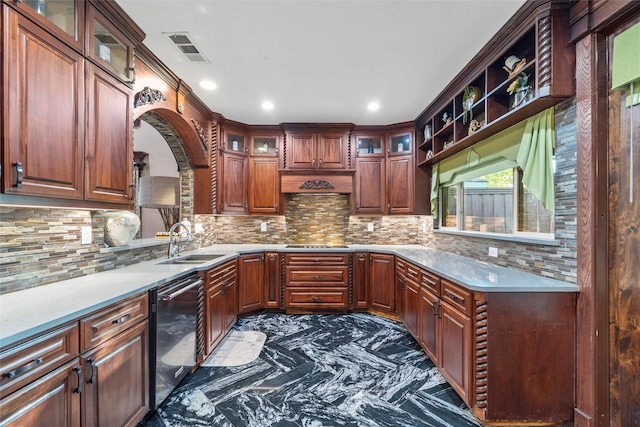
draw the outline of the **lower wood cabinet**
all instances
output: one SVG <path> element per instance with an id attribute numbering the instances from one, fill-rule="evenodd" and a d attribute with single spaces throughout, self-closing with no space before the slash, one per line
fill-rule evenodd
<path id="1" fill-rule="evenodd" d="M 76 358 L 54 370 L 12 394 L 0 400 L 0 422 L 3 426 L 12 427 L 36 426 L 65 427 L 81 427 L 81 402 L 80 393 L 83 382 L 79 359 Z"/>
<path id="2" fill-rule="evenodd" d="M 370 278 L 369 271 L 369 254 L 366 252 L 356 252 L 353 257 L 353 282 L 352 286 L 353 298 L 353 310 L 365 310 L 369 308 L 369 286 L 368 286 Z"/>
<path id="3" fill-rule="evenodd" d="M 370 253 L 370 262 L 369 301 L 370 308 L 381 311 L 393 314 L 396 308 L 396 302 L 394 286 L 394 255 L 374 253 Z"/>
<path id="4" fill-rule="evenodd" d="M 239 279 L 238 282 L 238 314 L 246 313 L 264 308 L 265 294 L 264 289 L 265 257 L 262 252 L 257 254 L 243 255 L 238 258 Z"/>
<path id="5" fill-rule="evenodd" d="M 439 354 L 438 358 L 440 371 L 464 401 L 471 405 L 473 393 L 471 389 L 472 345 L 472 322 L 468 316 L 446 303 L 440 302 L 438 309 L 438 314 L 439 340 L 436 344 Z"/>
<path id="6" fill-rule="evenodd" d="M 208 271 L 205 276 L 205 320 L 204 324 L 205 334 L 205 353 L 204 357 L 209 354 L 222 339 L 235 322 L 237 314 L 237 275 L 236 260 L 233 260 L 216 267 Z"/>
<path id="7" fill-rule="evenodd" d="M 349 254 L 319 253 L 301 253 L 299 254 L 287 254 L 285 258 L 285 275 L 284 308 L 289 311 L 316 311 L 320 310 L 339 311 L 347 311 L 350 307 Z"/>
<path id="8" fill-rule="evenodd" d="M 149 410 L 149 362 L 148 299 L 146 293 L 115 304 L 51 332 L 43 334 L 0 352 L 0 369 L 2 373 L 0 404 L 0 426 L 92 426 L 136 426 Z"/>
<path id="9" fill-rule="evenodd" d="M 406 263 L 404 308 L 401 315 L 405 324 L 443 375 L 479 419 L 489 425 L 561 425 L 573 419 L 575 356 L 575 322 L 576 294 L 567 292 L 475 292 L 418 267 L 410 263 Z M 400 265 L 406 261 L 398 258 Z"/>
<path id="10" fill-rule="evenodd" d="M 82 392 L 83 426 L 136 426 L 148 410 L 149 403 L 148 354 L 148 321 L 143 321 L 92 350 L 83 354 L 81 358 L 84 383 Z"/>
<path id="11" fill-rule="evenodd" d="M 281 308 L 281 303 L 282 299 L 281 294 L 281 256 L 277 253 L 266 253 L 265 256 L 264 284 L 265 284 L 264 291 L 264 307 L 268 309 L 277 309 Z"/>
<path id="12" fill-rule="evenodd" d="M 418 331 L 419 335 L 418 341 L 421 343 L 423 348 L 431 360 L 438 366 L 440 358 L 439 349 L 437 345 L 441 333 L 438 327 L 438 318 L 440 286 L 440 278 L 425 271 L 421 271 L 421 278 Z"/>
<path id="13" fill-rule="evenodd" d="M 405 325 L 411 334 L 417 339 L 419 339 L 419 327 L 420 305 L 420 285 L 409 277 L 407 277 L 405 284 L 404 296 L 403 319 Z"/>

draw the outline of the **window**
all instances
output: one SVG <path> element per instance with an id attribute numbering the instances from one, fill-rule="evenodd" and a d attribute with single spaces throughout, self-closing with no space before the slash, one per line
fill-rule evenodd
<path id="1" fill-rule="evenodd" d="M 443 229 L 468 231 L 482 233 L 493 233 L 543 238 L 553 238 L 554 226 L 554 213 L 545 209 L 542 204 L 536 197 L 522 182 L 522 170 L 517 167 L 513 167 L 462 181 L 449 186 L 441 186 L 439 195 L 440 207 L 440 225 Z"/>
<path id="2" fill-rule="evenodd" d="M 554 239 L 555 188 L 554 183 L 555 170 L 554 151 L 555 145 L 554 108 L 551 107 L 488 138 L 450 156 L 433 165 L 430 196 L 432 213 L 438 218 L 440 227 L 449 230 L 460 230 L 478 233 L 492 233 L 511 236 L 516 235 L 541 239 Z"/>

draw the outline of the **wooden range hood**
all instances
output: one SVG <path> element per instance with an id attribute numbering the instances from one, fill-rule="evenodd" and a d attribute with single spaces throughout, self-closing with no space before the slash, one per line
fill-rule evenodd
<path id="1" fill-rule="evenodd" d="M 280 182 L 281 193 L 338 193 L 351 194 L 353 190 L 355 169 L 317 170 L 297 170 L 284 169 L 279 170 L 281 183 Z"/>

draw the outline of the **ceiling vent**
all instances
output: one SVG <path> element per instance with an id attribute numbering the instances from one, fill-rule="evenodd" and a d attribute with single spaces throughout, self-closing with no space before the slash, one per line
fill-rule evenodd
<path id="1" fill-rule="evenodd" d="M 183 54 L 190 62 L 197 62 L 208 63 L 210 62 L 191 39 L 189 32 L 173 32 L 171 33 L 163 33 Z"/>

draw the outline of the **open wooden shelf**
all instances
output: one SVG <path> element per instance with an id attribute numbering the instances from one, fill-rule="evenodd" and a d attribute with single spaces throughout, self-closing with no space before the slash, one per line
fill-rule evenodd
<path id="1" fill-rule="evenodd" d="M 566 8 L 531 6 L 531 10 L 526 11 L 509 22 L 466 67 L 462 70 L 436 99 L 416 120 L 416 133 L 419 137 L 417 165 L 425 168 L 532 116 L 573 95 L 575 90 L 571 71 L 574 67 L 572 48 L 566 26 L 567 12 Z M 527 84 L 530 88 L 521 102 L 516 102 L 515 96 L 507 91 L 514 81 L 523 75 L 527 75 Z M 512 73 L 506 67 L 507 58 L 512 56 L 520 58 L 519 66 Z M 466 87 L 472 88 L 469 104 L 465 105 Z M 476 129 L 469 130 L 472 122 Z M 445 121 L 445 113 L 451 120 Z"/>

